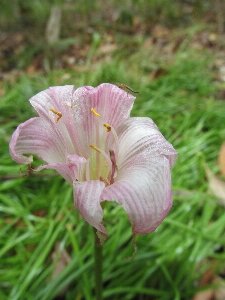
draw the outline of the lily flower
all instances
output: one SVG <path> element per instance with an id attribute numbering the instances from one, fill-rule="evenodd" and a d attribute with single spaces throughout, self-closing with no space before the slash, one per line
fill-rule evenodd
<path id="1" fill-rule="evenodd" d="M 37 168 L 36 172 L 43 169 L 54 169 L 70 183 L 73 187 L 75 206 L 84 219 L 101 233 L 107 237 L 106 228 L 102 225 L 103 217 L 103 211 L 101 203 L 105 201 L 115 201 L 125 209 L 132 225 L 133 235 L 150 233 L 155 230 L 167 215 L 172 205 L 171 180 L 170 169 L 175 163 L 177 156 L 177 152 L 169 142 L 162 135 L 155 124 L 150 118 L 140 117 L 130 117 L 130 112 L 136 97 L 112 84 L 104 83 L 95 88 L 86 85 L 75 90 L 73 85 L 51 87 L 30 98 L 30 102 L 39 115 L 19 125 L 13 134 L 10 144 L 10 152 L 12 159 L 21 164 L 31 164 L 33 160 L 32 155 L 28 156 L 23 154 L 35 154 L 46 163 Z"/>

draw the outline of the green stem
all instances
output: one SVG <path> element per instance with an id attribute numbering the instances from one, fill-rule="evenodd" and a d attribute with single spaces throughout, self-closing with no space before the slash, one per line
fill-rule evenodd
<path id="1" fill-rule="evenodd" d="M 102 300 L 102 246 L 100 243 L 100 241 L 96 233 L 96 229 L 94 229 L 95 241 L 94 245 L 95 259 L 95 267 L 94 265 L 95 271 L 95 286 L 96 300 Z"/>

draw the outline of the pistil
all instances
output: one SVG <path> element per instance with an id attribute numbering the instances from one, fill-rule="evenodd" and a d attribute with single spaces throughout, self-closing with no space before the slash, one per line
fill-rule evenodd
<path id="1" fill-rule="evenodd" d="M 114 178 L 116 174 L 115 173 L 117 172 L 117 168 L 116 161 L 115 152 L 113 150 L 109 150 L 110 155 L 110 159 L 112 163 L 112 166 L 110 180 L 110 184 L 113 184 L 114 182 Z"/>

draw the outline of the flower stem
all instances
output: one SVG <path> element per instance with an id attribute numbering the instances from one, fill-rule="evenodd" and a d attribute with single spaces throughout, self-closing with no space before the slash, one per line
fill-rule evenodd
<path id="1" fill-rule="evenodd" d="M 94 265 L 95 271 L 95 286 L 96 300 L 102 300 L 102 246 L 100 243 L 100 241 L 96 233 L 96 229 L 94 229 L 95 241 L 94 245 L 95 259 L 95 267 Z"/>

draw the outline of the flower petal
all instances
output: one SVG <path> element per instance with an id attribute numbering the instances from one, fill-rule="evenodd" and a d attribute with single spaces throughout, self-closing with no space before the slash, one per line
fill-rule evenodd
<path id="1" fill-rule="evenodd" d="M 104 234 L 107 235 L 107 233 L 106 229 L 101 223 L 103 219 L 103 212 L 102 208 L 100 204 L 100 197 L 102 192 L 105 187 L 104 183 L 98 180 L 91 180 L 93 181 L 75 182 L 73 183 L 74 191 L 74 201 L 75 205 L 82 216 L 88 223 Z"/>
<path id="2" fill-rule="evenodd" d="M 72 185 L 75 180 L 79 179 L 87 161 L 82 157 L 80 157 L 75 154 L 68 154 L 67 157 L 68 162 L 66 163 L 59 163 L 43 165 L 40 166 L 36 169 L 33 171 L 39 171 L 45 169 L 53 169 L 57 171 L 62 177 Z"/>
<path id="3" fill-rule="evenodd" d="M 168 159 L 162 155 L 157 157 L 146 160 L 144 159 L 140 162 L 128 168 L 124 168 L 119 174 L 115 183 L 105 188 L 101 196 L 101 201 L 107 200 L 108 201 L 115 201 L 122 206 L 128 214 L 134 234 L 145 234 L 153 232 L 167 215 L 172 205 L 171 181 L 170 170 L 170 165 Z"/>
<path id="4" fill-rule="evenodd" d="M 51 122 L 54 127 L 55 131 L 60 133 L 64 140 L 64 143 L 70 153 L 75 153 L 80 156 L 86 156 L 86 149 L 90 150 L 89 149 L 89 145 L 85 144 L 81 139 L 80 134 L 83 130 L 80 130 L 75 117 L 74 112 L 73 105 L 73 101 L 74 85 L 69 85 L 65 86 L 59 86 L 51 87 L 46 90 L 39 93 L 31 98 L 30 102 L 36 110 L 40 116 L 49 122 Z M 61 118 L 57 121 L 58 116 L 52 112 L 52 108 L 57 112 L 61 113 Z"/>
<path id="5" fill-rule="evenodd" d="M 49 120 L 50 118 L 50 108 L 53 108 L 58 111 L 62 113 L 62 117 L 63 117 L 65 113 L 65 118 L 66 120 L 66 115 L 70 110 L 70 106 L 72 102 L 72 98 L 74 90 L 74 86 L 72 85 L 68 85 L 64 86 L 57 86 L 51 87 L 45 90 L 40 92 L 31 98 L 30 101 L 31 104 L 42 118 Z"/>
<path id="6" fill-rule="evenodd" d="M 53 169 L 57 171 L 68 183 L 72 185 L 75 177 L 74 175 L 74 171 L 71 170 L 68 164 L 64 163 L 55 163 L 57 164 L 52 164 L 42 165 L 35 169 L 34 168 L 35 173 L 36 171 L 40 171 L 46 169 Z"/>
<path id="7" fill-rule="evenodd" d="M 65 162 L 65 152 L 66 150 L 60 134 L 57 134 L 51 124 L 41 118 L 37 117 L 38 118 L 33 118 L 19 125 L 13 134 L 10 143 L 10 153 L 13 159 L 18 163 L 27 164 L 32 162 L 32 156 L 30 157 L 23 156 L 23 154 L 35 154 L 44 161 L 48 163 L 56 163 Z"/>
<path id="8" fill-rule="evenodd" d="M 135 97 L 122 89 L 114 85 L 107 83 L 103 83 L 95 88 L 91 87 L 85 87 L 81 88 L 84 96 L 82 103 L 84 108 L 84 100 L 85 102 L 85 106 L 95 108 L 97 112 L 101 114 L 102 119 L 112 127 L 116 128 L 126 120 L 130 117 L 130 113 Z M 75 91 L 74 96 L 78 91 L 80 94 L 80 89 Z"/>
<path id="9" fill-rule="evenodd" d="M 137 160 L 139 155 L 144 154 L 149 158 L 161 155 L 167 157 L 170 163 L 170 167 L 174 167 L 173 166 L 177 158 L 177 151 L 173 147 L 163 136 L 160 132 L 155 124 L 150 118 L 131 118 L 118 128 L 117 133 L 119 137 L 119 145 L 120 145 L 118 158 L 117 165 L 119 169 L 124 167 L 128 164 L 132 166 L 133 160 Z"/>

